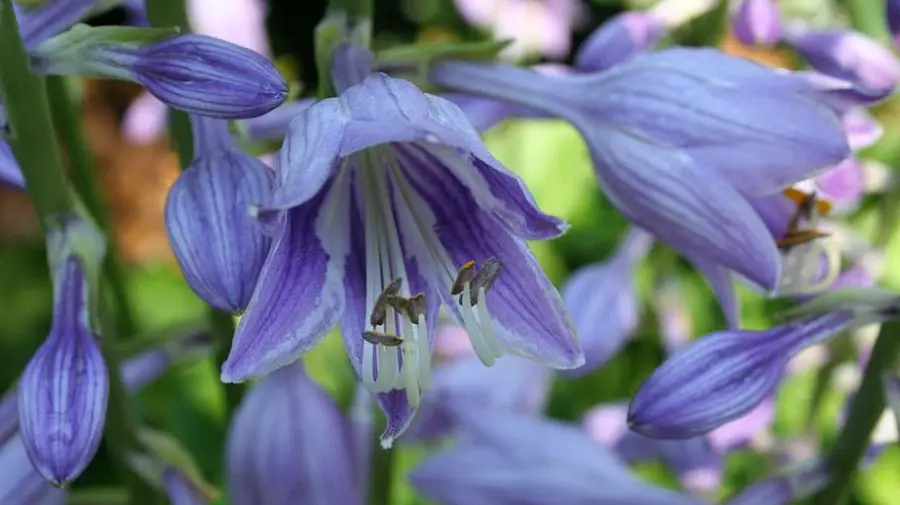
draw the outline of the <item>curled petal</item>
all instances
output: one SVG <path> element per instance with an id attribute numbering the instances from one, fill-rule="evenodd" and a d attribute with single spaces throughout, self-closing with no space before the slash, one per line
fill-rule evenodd
<path id="1" fill-rule="evenodd" d="M 109 389 L 108 372 L 90 323 L 88 284 L 82 262 L 73 255 L 61 262 L 55 277 L 54 316 L 51 331 L 47 339 L 34 355 L 23 373 L 19 386 L 18 401 L 21 433 L 29 458 L 37 471 L 46 479 L 56 485 L 62 485 L 75 479 L 82 473 L 97 451 L 103 432 Z"/>
<path id="2" fill-rule="evenodd" d="M 231 502 L 235 505 L 290 505 L 298 503 L 313 505 L 343 504 L 362 505 L 360 491 L 355 485 L 356 474 L 353 467 L 348 425 L 334 401 L 306 375 L 300 365 L 295 364 L 279 369 L 263 379 L 247 396 L 239 407 L 229 430 L 227 445 L 227 471 Z"/>
<path id="3" fill-rule="evenodd" d="M 629 424 L 632 429 L 649 437 L 671 439 L 689 438 L 704 434 L 747 413 L 772 393 L 781 379 L 789 359 L 808 346 L 821 342 L 847 329 L 853 321 L 853 314 L 845 311 L 820 315 L 779 326 L 767 331 L 729 331 L 714 333 L 694 341 L 669 359 L 644 383 L 632 401 L 629 410 Z"/>
<path id="4" fill-rule="evenodd" d="M 334 220 L 331 216 L 348 215 L 347 196 L 342 190 L 330 193 L 325 192 L 303 205 L 288 212 L 261 271 L 258 283 L 246 311 L 238 324 L 229 356 L 222 368 L 221 379 L 225 382 L 239 382 L 268 372 L 295 361 L 322 339 L 337 322 L 344 308 L 344 259 L 347 255 L 348 239 L 341 223 Z"/>

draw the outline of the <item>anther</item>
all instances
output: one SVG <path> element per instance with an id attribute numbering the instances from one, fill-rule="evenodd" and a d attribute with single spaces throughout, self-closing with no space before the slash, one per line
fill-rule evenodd
<path id="1" fill-rule="evenodd" d="M 405 312 L 412 322 L 414 324 L 418 324 L 420 316 L 424 316 L 426 309 L 425 298 L 424 293 L 420 292 L 407 299 L 406 309 Z"/>
<path id="2" fill-rule="evenodd" d="M 476 275 L 475 262 L 471 260 L 463 264 L 459 270 L 456 278 L 451 288 L 451 295 L 456 295 L 461 293 L 467 284 L 468 284 L 473 280 Z"/>
<path id="3" fill-rule="evenodd" d="M 370 315 L 369 322 L 372 327 L 376 327 L 384 324 L 387 316 L 386 310 L 390 303 L 390 299 L 397 296 L 402 286 L 403 280 L 399 277 L 393 279 L 384 289 L 382 293 L 378 295 L 373 305 L 372 311 Z"/>
<path id="4" fill-rule="evenodd" d="M 395 347 L 400 345 L 405 341 L 402 337 L 397 335 L 371 330 L 363 331 L 363 339 L 368 342 L 374 345 L 381 345 L 389 347 Z"/>
<path id="5" fill-rule="evenodd" d="M 478 303 L 479 293 L 482 289 L 486 292 L 490 289 L 493 284 L 497 279 L 502 269 L 502 263 L 496 257 L 491 257 L 484 262 L 470 283 L 470 293 L 473 306 Z"/>

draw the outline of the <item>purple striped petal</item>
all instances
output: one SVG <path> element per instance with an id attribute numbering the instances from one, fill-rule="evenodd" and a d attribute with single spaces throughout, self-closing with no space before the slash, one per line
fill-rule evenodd
<path id="1" fill-rule="evenodd" d="M 579 49 L 575 56 L 575 65 L 579 70 L 587 72 L 594 72 L 606 70 L 652 48 L 665 33 L 665 26 L 663 20 L 651 12 L 635 12 L 622 13 L 608 20 L 591 33 Z"/>
<path id="2" fill-rule="evenodd" d="M 348 425 L 334 401 L 317 385 L 307 377 L 301 366 L 296 364 L 281 368 L 263 379 L 246 397 L 237 411 L 229 431 L 227 446 L 227 473 L 232 505 L 293 505 L 299 503 L 311 505 L 362 505 L 361 490 L 356 488 Z"/>
<path id="3" fill-rule="evenodd" d="M 713 333 L 694 341 L 669 359 L 644 383 L 633 399 L 629 409 L 629 424 L 633 430 L 654 438 L 676 439 L 691 438 L 708 432 L 749 412 L 774 391 L 783 376 L 784 369 L 791 357 L 807 347 L 826 340 L 847 329 L 855 318 L 849 310 L 816 316 L 779 326 L 767 331 L 728 331 Z"/>
<path id="4" fill-rule="evenodd" d="M 18 396 L 19 424 L 22 436 L 29 458 L 37 471 L 46 479 L 56 485 L 62 485 L 75 479 L 84 471 L 98 449 L 103 432 L 109 389 L 108 372 L 91 325 L 89 287 L 81 260 L 74 254 L 62 260 L 54 277 L 55 287 L 53 324 L 48 338 L 33 356 L 21 377 Z"/>

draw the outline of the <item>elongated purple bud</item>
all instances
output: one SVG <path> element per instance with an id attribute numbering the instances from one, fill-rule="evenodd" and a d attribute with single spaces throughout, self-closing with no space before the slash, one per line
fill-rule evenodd
<path id="1" fill-rule="evenodd" d="M 283 367 L 265 377 L 247 396 L 238 410 L 230 428 L 227 445 L 227 470 L 231 501 L 235 505 L 293 505 L 299 503 L 307 505 L 362 505 L 362 498 L 356 484 L 348 425 L 333 400 L 306 376 L 299 363 Z"/>
<path id="2" fill-rule="evenodd" d="M 4 140 L 0 140 L 0 183 L 10 185 L 19 188 L 24 188 L 24 179 L 19 166 L 8 143 Z"/>
<path id="3" fill-rule="evenodd" d="M 594 31 L 582 45 L 575 57 L 575 64 L 578 69 L 584 71 L 602 71 L 625 61 L 638 54 L 648 50 L 658 42 L 665 32 L 663 21 L 651 12 L 635 12 L 622 13 L 607 21 Z"/>
<path id="4" fill-rule="evenodd" d="M 629 409 L 628 422 L 632 430 L 652 438 L 681 439 L 699 436 L 747 413 L 772 393 L 784 374 L 784 369 L 791 357 L 807 347 L 822 342 L 847 329 L 854 323 L 854 313 L 850 311 L 839 311 L 810 317 L 763 331 L 724 331 L 711 334 L 694 341 L 666 361 L 642 386 L 633 399 Z"/>
<path id="5" fill-rule="evenodd" d="M 73 253 L 58 264 L 54 279 L 55 287 L 53 324 L 48 338 L 31 359 L 21 378 L 18 398 L 21 433 L 29 458 L 37 471 L 46 479 L 56 485 L 63 485 L 77 478 L 87 466 L 98 449 L 104 427 L 109 385 L 108 372 L 91 325 L 89 285 L 82 260 Z"/>
<path id="6" fill-rule="evenodd" d="M 229 134 L 227 121 L 191 115 L 195 141 L 195 160 L 179 177 L 170 189 L 165 208 L 166 229 L 176 257 L 188 283 L 200 297 L 213 306 L 228 312 L 241 312 L 249 302 L 272 240 L 265 235 L 250 214 L 251 206 L 263 203 L 271 190 L 274 173 L 259 160 L 238 150 Z"/>
<path id="7" fill-rule="evenodd" d="M 785 38 L 806 60 L 809 65 L 816 70 L 828 75 L 860 84 L 874 90 L 884 90 L 892 88 L 900 82 L 900 61 L 886 48 L 870 37 L 854 31 L 840 30 L 810 31 L 802 29 L 793 29 L 785 31 Z"/>
<path id="8" fill-rule="evenodd" d="M 750 46 L 770 46 L 775 44 L 779 41 L 781 34 L 780 14 L 777 6 L 773 0 L 742 0 L 732 18 L 732 26 L 735 36 L 743 43 Z"/>

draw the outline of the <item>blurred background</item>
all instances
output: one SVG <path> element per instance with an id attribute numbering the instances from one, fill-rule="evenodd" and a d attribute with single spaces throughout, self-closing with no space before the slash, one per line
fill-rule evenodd
<path id="1" fill-rule="evenodd" d="M 169 148 L 162 122 L 150 115 L 143 119 L 132 108 L 141 96 L 139 87 L 119 82 L 86 80 L 79 83 L 84 102 L 82 123 L 90 149 L 101 171 L 104 197 L 112 211 L 121 260 L 126 264 L 140 338 L 157 339 L 205 325 L 205 306 L 184 282 L 173 259 L 163 228 L 163 207 L 167 189 L 179 172 L 177 154 Z M 514 36 L 518 42 L 503 56 L 523 62 L 568 62 L 581 41 L 604 20 L 624 10 L 649 7 L 653 0 L 376 0 L 375 47 L 388 47 L 399 42 L 481 40 Z M 586 150 L 575 130 L 560 122 L 516 120 L 499 125 L 486 134 L 487 143 L 497 157 L 522 176 L 544 210 L 568 220 L 573 228 L 559 240 L 532 245 L 543 266 L 558 287 L 579 267 L 608 258 L 628 226 L 601 194 Z M 576 420 L 597 403 L 627 399 L 664 357 L 654 305 L 661 281 L 674 282 L 685 305 L 684 324 L 694 337 L 725 327 L 721 313 L 704 280 L 669 249 L 657 246 L 639 269 L 637 279 L 641 305 L 638 331 L 615 359 L 587 377 L 555 380 L 546 413 L 555 418 Z M 19 191 L 0 189 L 0 386 L 11 386 L 50 328 L 51 290 L 42 240 L 29 199 Z M 175 369 L 136 396 L 135 405 L 145 420 L 174 434 L 195 456 L 201 468 L 213 483 L 221 484 L 223 443 L 225 435 L 224 397 L 211 359 Z M 807 365 L 823 361 L 823 349 L 811 349 L 780 390 L 771 437 L 799 437 L 815 433 L 831 440 L 847 390 L 852 390 L 860 372 L 852 362 L 825 368 Z M 326 10 L 325 0 L 269 0 L 265 22 L 277 67 L 308 92 L 317 85 L 313 56 L 313 29 Z M 752 49 L 741 45 L 727 32 L 728 22 L 718 10 L 695 20 L 671 36 L 672 41 L 690 45 L 709 45 L 774 66 L 793 67 L 799 60 L 783 49 Z M 355 380 L 337 335 L 332 335 L 305 358 L 311 374 L 345 406 L 349 403 Z M 854 504 L 895 504 L 900 493 L 900 452 L 894 443 L 858 481 Z M 886 132 L 882 140 L 859 156 L 889 175 L 900 158 L 900 109 L 893 99 L 875 110 Z M 891 193 L 873 192 L 843 219 L 863 238 L 878 243 L 885 234 L 881 217 Z M 728 456 L 722 496 L 731 494 L 768 472 L 768 458 L 744 449 Z M 825 0 L 787 0 L 780 3 L 782 10 L 817 27 L 847 23 L 842 5 Z M 740 293 L 746 327 L 769 328 L 780 305 L 745 290 Z M 874 274 L 885 287 L 900 290 L 900 235 L 896 234 L 878 250 L 884 260 Z M 420 455 L 419 450 L 399 445 L 394 498 L 397 504 L 423 503 L 402 479 Z M 75 487 L 109 484 L 112 472 L 103 450 Z M 819 416 L 809 415 L 817 373 L 834 375 Z M 658 482 L 677 487 L 677 481 L 662 464 L 639 464 L 638 471 Z M 120 8 L 92 20 L 91 24 L 121 24 L 129 20 L 129 11 Z M 218 8 L 222 0 L 193 1 L 197 10 Z M 494 23 L 483 13 L 486 3 L 497 7 Z M 275 150 L 278 145 L 252 146 L 261 154 Z M 861 341 L 871 337 L 870 327 L 856 336 Z"/>

